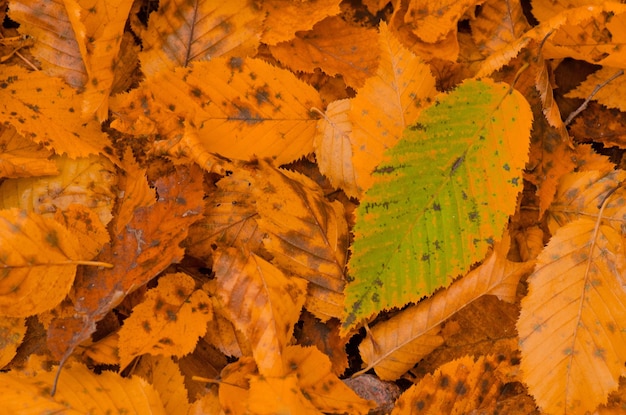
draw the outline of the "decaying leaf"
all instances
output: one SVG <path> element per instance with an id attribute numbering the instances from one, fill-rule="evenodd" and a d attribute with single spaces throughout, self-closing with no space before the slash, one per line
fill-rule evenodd
<path id="1" fill-rule="evenodd" d="M 58 174 L 58 170 L 56 164 L 49 158 L 53 153 L 32 141 L 27 139 L 19 134 L 14 127 L 8 126 L 0 126 L 0 155 L 0 177 L 7 178 L 12 178 L 53 175 Z"/>
<path id="2" fill-rule="evenodd" d="M 582 218 L 573 221 L 558 230 L 539 257 L 535 271 L 529 278 L 529 294 L 522 300 L 520 317 L 517 324 L 522 354 L 522 378 L 541 409 L 548 413 L 582 413 L 593 410 L 607 399 L 609 392 L 616 389 L 618 378 L 626 373 L 624 369 L 626 336 L 621 328 L 626 310 L 626 293 L 624 289 L 626 270 L 623 237 L 618 230 L 597 220 Z"/>
<path id="3" fill-rule="evenodd" d="M 442 344 L 443 340 L 438 333 L 440 324 L 470 303 L 483 295 L 496 295 L 502 300 L 514 302 L 519 279 L 531 272 L 534 262 L 516 263 L 507 260 L 510 243 L 510 239 L 507 233 L 501 243 L 497 244 L 493 252 L 482 264 L 446 289 L 415 305 L 409 307 L 393 317 L 374 326 L 358 348 L 367 367 L 363 370 L 373 368 L 382 380 L 395 380 L 411 368 L 423 357 Z"/>
<path id="4" fill-rule="evenodd" d="M 183 273 L 163 275 L 159 280 L 159 285 L 155 289 L 148 291 L 145 300 L 136 306 L 132 314 L 125 322 L 119 333 L 119 352 L 121 366 L 126 367 L 133 358 L 143 354 L 159 355 L 180 357 L 193 351 L 199 338 L 205 334 L 207 322 L 211 319 L 212 314 L 211 301 L 205 292 L 194 288 L 194 279 Z"/>

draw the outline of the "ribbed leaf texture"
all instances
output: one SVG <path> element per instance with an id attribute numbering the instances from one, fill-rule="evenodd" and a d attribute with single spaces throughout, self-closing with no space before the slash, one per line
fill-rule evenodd
<path id="1" fill-rule="evenodd" d="M 520 317 L 517 326 L 520 338 L 522 379 L 544 413 L 576 414 L 590 412 L 606 400 L 609 392 L 617 388 L 619 376 L 626 375 L 624 368 L 626 336 L 623 329 L 626 312 L 626 293 L 623 288 L 626 269 L 622 236 L 616 228 L 582 217 L 559 229 L 545 249 L 539 256 L 536 270 L 529 278 L 529 294 L 522 300 Z"/>
<path id="2" fill-rule="evenodd" d="M 382 310 L 407 304 L 431 293 L 468 269 L 473 263 L 482 259 L 493 242 L 500 237 L 508 217 L 515 209 L 517 195 L 522 185 L 521 172 L 527 159 L 532 114 L 523 96 L 506 84 L 472 80 L 464 83 L 449 95 L 442 95 L 420 115 L 416 124 L 408 128 L 399 144 L 388 152 L 386 160 L 375 169 L 375 184 L 366 194 L 357 210 L 355 237 L 349 269 L 352 280 L 346 287 L 345 329 Z"/>

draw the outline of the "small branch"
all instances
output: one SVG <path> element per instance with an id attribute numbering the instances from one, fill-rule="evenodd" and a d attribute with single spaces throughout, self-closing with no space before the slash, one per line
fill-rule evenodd
<path id="1" fill-rule="evenodd" d="M 608 79 L 602 83 L 597 85 L 592 92 L 578 109 L 572 112 L 565 121 L 563 125 L 568 126 L 577 115 L 581 112 L 586 109 L 589 103 L 593 98 L 599 90 L 615 79 L 624 74 L 624 70 L 620 69 L 613 75 Z"/>

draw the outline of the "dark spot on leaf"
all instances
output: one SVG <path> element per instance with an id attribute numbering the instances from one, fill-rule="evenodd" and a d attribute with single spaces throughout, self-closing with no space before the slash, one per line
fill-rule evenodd
<path id="1" fill-rule="evenodd" d="M 243 63 L 243 59 L 240 57 L 233 57 L 229 60 L 228 65 L 231 70 L 241 70 L 242 68 Z"/>
<path id="2" fill-rule="evenodd" d="M 415 408 L 419 411 L 423 410 L 425 406 L 425 402 L 421 400 L 415 403 Z"/>
<path id="3" fill-rule="evenodd" d="M 159 338 L 158 342 L 165 345 L 172 345 L 175 343 L 169 338 L 165 337 L 160 339 Z"/>
<path id="4" fill-rule="evenodd" d="M 514 366 L 517 365 L 519 365 L 521 361 L 519 357 L 513 356 L 510 360 L 510 364 Z M 505 358 L 506 359 L 501 359 L 503 360 L 507 359 Z"/>
<path id="5" fill-rule="evenodd" d="M 142 326 L 144 330 L 148 333 L 152 332 L 151 331 L 150 321 L 145 320 L 142 322 Z"/>
<path id="6" fill-rule="evenodd" d="M 186 199 L 180 196 L 177 196 L 175 200 L 177 204 L 181 205 L 185 205 L 186 203 Z"/>
<path id="7" fill-rule="evenodd" d="M 58 247 L 59 239 L 58 241 L 58 236 L 56 230 L 51 230 L 47 233 L 46 238 L 46 242 L 50 244 L 50 245 L 54 247 Z"/>
<path id="8" fill-rule="evenodd" d="M 5 89 L 8 87 L 8 83 L 4 82 L 3 82 L 1 83 L 0 84 L 0 88 Z"/>
<path id="9" fill-rule="evenodd" d="M 259 105 L 270 102 L 269 97 L 269 93 L 266 89 L 258 88 L 255 93 L 255 98 L 257 102 L 258 106 Z"/>
<path id="10" fill-rule="evenodd" d="M 421 258 L 422 261 L 428 261 L 430 257 L 430 255 L 428 254 L 423 254 Z"/>
<path id="11" fill-rule="evenodd" d="M 111 147 L 107 146 L 105 146 L 103 150 L 108 154 L 111 155 L 113 154 L 113 149 Z"/>
<path id="12" fill-rule="evenodd" d="M 71 113 L 74 113 L 75 111 L 76 110 L 72 107 L 71 107 L 67 110 Z"/>
<path id="13" fill-rule="evenodd" d="M 195 87 L 193 89 L 192 87 L 191 93 L 196 97 L 201 97 L 202 93 L 202 92 L 199 88 Z"/>
<path id="14" fill-rule="evenodd" d="M 168 107 L 168 109 L 171 111 L 175 111 L 176 107 L 175 105 L 171 104 Z"/>
<path id="15" fill-rule="evenodd" d="M 373 170 L 374 173 L 383 174 L 389 174 L 395 171 L 396 169 L 395 167 L 391 166 L 385 166 L 383 167 L 376 167 L 374 171 Z"/>
<path id="16" fill-rule="evenodd" d="M 97 86 L 98 84 L 98 79 L 96 78 L 92 78 L 91 82 L 93 86 Z"/>
<path id="17" fill-rule="evenodd" d="M 441 211 L 441 207 L 439 203 L 435 202 L 434 204 L 433 202 L 433 210 L 436 211 Z"/>
<path id="18" fill-rule="evenodd" d="M 416 123 L 410 126 L 409 125 L 409 129 L 413 131 L 423 131 L 426 129 L 424 125 L 420 123 Z"/>
<path id="19" fill-rule="evenodd" d="M 444 389 L 449 385 L 450 380 L 448 376 L 444 375 L 443 375 L 440 380 L 439 386 Z"/>
<path id="20" fill-rule="evenodd" d="M 485 372 L 489 372 L 493 370 L 493 369 L 492 365 L 488 362 L 485 362 L 484 365 L 484 370 Z"/>
<path id="21" fill-rule="evenodd" d="M 175 291 L 177 297 L 182 300 L 186 299 L 187 296 L 184 289 L 180 287 L 177 287 L 177 289 Z"/>
<path id="22" fill-rule="evenodd" d="M 164 301 L 160 298 L 158 298 L 155 304 L 155 309 L 158 311 L 160 311 L 163 307 L 165 305 Z"/>
<path id="23" fill-rule="evenodd" d="M 379 303 L 380 301 L 380 297 L 378 293 L 373 293 L 371 297 L 371 300 L 375 303 Z"/>
<path id="24" fill-rule="evenodd" d="M 167 310 L 166 312 L 167 318 L 168 320 L 173 322 L 177 321 L 177 317 L 175 311 L 171 310 Z"/>
<path id="25" fill-rule="evenodd" d="M 450 176 L 452 176 L 459 167 L 460 167 L 464 160 L 464 156 L 460 156 L 462 157 L 457 158 L 453 164 L 450 171 Z"/>
<path id="26" fill-rule="evenodd" d="M 459 395 L 463 395 L 467 393 L 467 388 L 464 382 L 462 381 L 458 381 L 455 386 L 455 393 Z"/>

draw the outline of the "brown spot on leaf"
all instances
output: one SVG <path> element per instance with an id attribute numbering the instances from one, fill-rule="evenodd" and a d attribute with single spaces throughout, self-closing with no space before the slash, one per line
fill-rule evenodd
<path id="1" fill-rule="evenodd" d="M 165 345 L 172 345 L 175 343 L 169 338 L 165 337 L 160 339 L 159 338 L 158 342 Z"/>
<path id="2" fill-rule="evenodd" d="M 151 331 L 151 326 L 149 321 L 145 320 L 142 322 L 142 326 L 146 333 L 150 333 Z"/>

